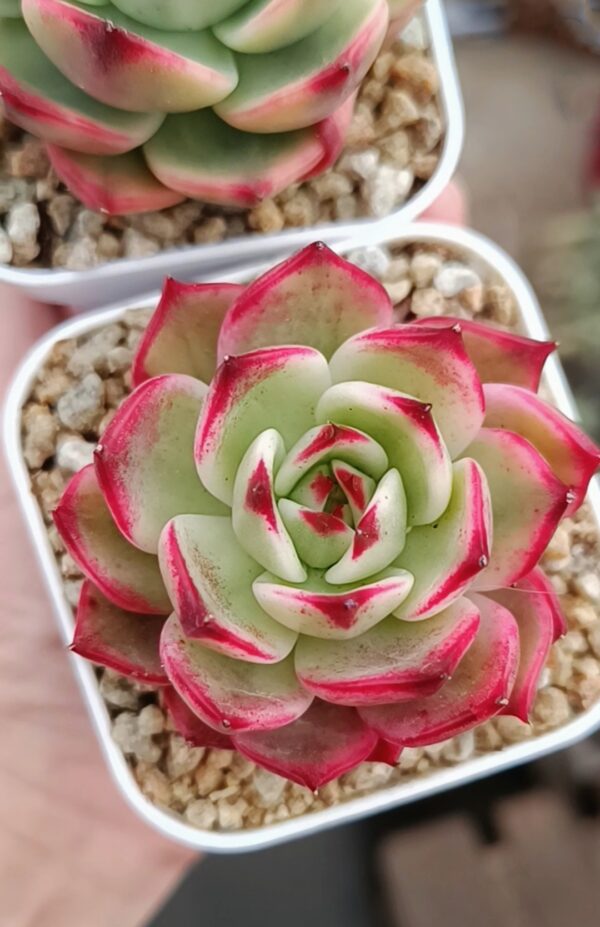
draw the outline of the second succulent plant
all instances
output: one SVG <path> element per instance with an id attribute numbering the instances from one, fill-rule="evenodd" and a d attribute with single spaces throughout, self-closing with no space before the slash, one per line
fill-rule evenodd
<path id="1" fill-rule="evenodd" d="M 377 281 L 317 243 L 248 285 L 186 285 L 170 280 L 134 359 L 133 390 L 106 429 L 92 464 L 73 477 L 55 513 L 56 527 L 86 577 L 77 614 L 74 650 L 94 662 L 161 687 L 163 702 L 183 736 L 197 745 L 232 747 L 266 768 L 314 789 L 367 759 L 395 763 L 404 747 L 432 744 L 464 731 L 501 712 L 527 719 L 549 648 L 565 629 L 559 601 L 537 563 L 563 515 L 577 510 L 600 460 L 600 451 L 580 430 L 537 395 L 542 369 L 554 347 L 468 321 L 436 317 L 397 326 L 388 294 Z"/>

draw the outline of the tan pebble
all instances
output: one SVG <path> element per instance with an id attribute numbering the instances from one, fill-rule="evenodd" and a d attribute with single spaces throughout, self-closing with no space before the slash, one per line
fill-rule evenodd
<path id="1" fill-rule="evenodd" d="M 381 788 L 387 784 L 391 778 L 394 772 L 394 768 L 384 763 L 363 763 L 345 777 L 345 785 L 351 786 L 352 790 L 365 791 Z"/>
<path id="2" fill-rule="evenodd" d="M 401 129 L 387 135 L 383 140 L 376 142 L 383 159 L 391 162 L 393 166 L 400 168 L 408 167 L 411 162 L 411 141 L 408 134 L 405 130 Z"/>
<path id="3" fill-rule="evenodd" d="M 440 159 L 439 153 L 426 153 L 416 152 L 411 159 L 411 165 L 416 177 L 420 180 L 425 181 L 429 180 L 435 172 L 438 166 Z"/>
<path id="4" fill-rule="evenodd" d="M 261 768 L 257 767 L 253 776 L 249 783 L 255 792 L 258 804 L 262 807 L 269 808 L 276 804 L 281 798 L 284 792 L 286 785 L 286 780 L 279 776 Z"/>
<path id="5" fill-rule="evenodd" d="M 338 802 L 341 797 L 341 790 L 339 780 L 334 780 L 328 783 L 319 789 L 319 797 L 329 806 Z"/>
<path id="6" fill-rule="evenodd" d="M 138 716 L 128 711 L 123 711 L 114 719 L 112 727 L 112 734 L 113 738 L 123 752 L 147 763 L 157 763 L 162 756 L 162 749 L 153 741 L 151 736 L 143 733 L 140 728 Z"/>
<path id="7" fill-rule="evenodd" d="M 120 404 L 126 392 L 124 380 L 119 377 L 110 377 L 104 380 L 106 404 L 109 408 L 116 409 Z"/>
<path id="8" fill-rule="evenodd" d="M 49 540 L 53 549 L 55 553 L 59 554 L 65 551 L 64 543 L 57 530 L 54 524 L 48 526 L 47 532 Z"/>
<path id="9" fill-rule="evenodd" d="M 110 409 L 102 418 L 98 426 L 98 434 L 101 438 L 113 419 L 116 413 L 116 409 Z"/>
<path id="10" fill-rule="evenodd" d="M 457 763 L 464 762 L 472 757 L 475 751 L 475 741 L 474 732 L 470 730 L 451 739 L 444 747 L 441 754 L 442 758 L 447 762 L 452 763 Z"/>
<path id="11" fill-rule="evenodd" d="M 80 578 L 82 574 L 78 566 L 69 553 L 64 553 L 60 560 L 60 567 L 62 576 L 69 578 Z"/>
<path id="12" fill-rule="evenodd" d="M 198 244 L 204 244 L 217 243 L 225 238 L 227 231 L 227 225 L 225 219 L 219 216 L 205 218 L 194 230 L 194 241 Z"/>
<path id="13" fill-rule="evenodd" d="M 437 254 L 423 251 L 415 253 L 410 261 L 410 274 L 416 286 L 420 289 L 430 288 L 442 265 L 442 258 Z"/>
<path id="14" fill-rule="evenodd" d="M 14 177 L 19 178 L 36 179 L 45 177 L 50 167 L 49 159 L 43 142 L 27 134 L 17 148 L 9 148 L 5 155 L 7 172 Z"/>
<path id="15" fill-rule="evenodd" d="M 136 777 L 144 794 L 154 802 L 166 806 L 171 802 L 172 795 L 168 780 L 164 774 L 155 766 L 145 763 L 139 763 L 135 771 Z"/>
<path id="16" fill-rule="evenodd" d="M 23 445 L 23 453 L 28 466 L 33 469 L 41 467 L 55 452 L 55 443 L 59 428 L 59 424 L 55 416 L 47 406 L 39 404 L 30 404 L 23 413 L 23 426 L 24 430 Z"/>
<path id="17" fill-rule="evenodd" d="M 216 825 L 218 814 L 217 809 L 211 801 L 205 799 L 192 802 L 185 810 L 185 817 L 193 826 L 206 830 L 210 830 Z"/>
<path id="18" fill-rule="evenodd" d="M 444 128 L 443 123 L 439 114 L 434 107 L 432 111 L 422 116 L 411 129 L 411 139 L 413 148 L 421 154 L 429 154 L 437 147 L 442 137 Z"/>
<path id="19" fill-rule="evenodd" d="M 588 629 L 587 635 L 590 648 L 596 657 L 600 660 L 600 620 L 597 619 L 596 623 Z"/>
<path id="20" fill-rule="evenodd" d="M 304 227 L 315 223 L 318 216 L 318 202 L 316 196 L 312 195 L 307 191 L 300 190 L 294 197 L 284 204 L 283 211 L 286 225 L 293 227 Z"/>
<path id="21" fill-rule="evenodd" d="M 351 124 L 346 137 L 346 149 L 360 148 L 370 144 L 375 140 L 376 133 L 375 128 L 375 117 L 374 112 L 370 104 L 366 101 L 359 101 L 356 108 Z"/>
<path id="22" fill-rule="evenodd" d="M 578 693 L 583 709 L 587 710 L 600 699 L 600 677 L 582 679 L 577 688 Z"/>
<path id="23" fill-rule="evenodd" d="M 239 829 L 243 826 L 244 816 L 247 809 L 247 803 L 241 798 L 232 804 L 225 800 L 221 800 L 217 802 L 217 820 L 219 829 L 224 830 L 235 830 Z"/>
<path id="24" fill-rule="evenodd" d="M 63 473 L 57 469 L 49 471 L 39 471 L 32 476 L 32 483 L 35 491 L 41 502 L 44 515 L 48 520 L 51 520 L 51 514 L 56 506 L 64 490 L 66 483 Z"/>
<path id="25" fill-rule="evenodd" d="M 411 310 L 417 317 L 440 316 L 445 313 L 446 305 L 444 298 L 435 288 L 426 288 L 413 291 L 411 306 Z"/>
<path id="26" fill-rule="evenodd" d="M 560 641 L 558 645 L 566 654 L 575 655 L 581 655 L 585 653 L 587 649 L 587 642 L 585 634 L 580 630 L 570 630 Z"/>
<path id="27" fill-rule="evenodd" d="M 571 554 L 571 546 L 569 534 L 562 525 L 559 526 L 543 556 L 542 561 L 544 568 L 550 572 L 559 572 L 567 566 L 570 560 Z"/>
<path id="28" fill-rule="evenodd" d="M 417 748 L 405 747 L 402 751 L 399 764 L 402 771 L 411 771 L 415 769 L 418 763 L 424 755 L 423 748 Z"/>
<path id="29" fill-rule="evenodd" d="M 34 396 L 39 402 L 51 405 L 55 405 L 61 395 L 65 392 L 72 386 L 73 382 L 72 378 L 63 370 L 59 368 L 51 368 L 48 370 L 44 370 L 43 376 L 37 381 L 34 391 Z"/>
<path id="30" fill-rule="evenodd" d="M 428 101 L 437 93 L 439 86 L 439 76 L 433 63 L 420 53 L 415 52 L 404 56 L 395 61 L 391 71 L 392 78 L 408 85 L 417 95 L 420 100 Z"/>
<path id="31" fill-rule="evenodd" d="M 235 753 L 231 750 L 219 749 L 211 749 L 207 757 L 207 764 L 213 768 L 221 770 L 230 767 Z"/>
<path id="32" fill-rule="evenodd" d="M 574 666 L 576 673 L 587 679 L 595 679 L 600 677 L 600 662 L 594 656 L 586 655 L 574 661 Z"/>
<path id="33" fill-rule="evenodd" d="M 557 574 L 549 575 L 550 581 L 557 595 L 561 597 L 565 595 L 568 591 L 568 587 L 566 582 L 563 576 Z"/>
<path id="34" fill-rule="evenodd" d="M 84 341 L 72 352 L 67 365 L 68 372 L 74 376 L 80 376 L 91 371 L 102 372 L 107 372 L 107 358 L 110 351 L 122 340 L 124 333 L 123 326 L 118 323 L 105 325 Z"/>
<path id="35" fill-rule="evenodd" d="M 570 708 L 566 694 L 560 688 L 553 686 L 549 686 L 539 691 L 533 709 L 533 717 L 535 722 L 541 727 L 550 728 L 558 726 L 566 722 L 570 716 Z"/>
<path id="36" fill-rule="evenodd" d="M 103 232 L 98 239 L 98 255 L 107 260 L 113 260 L 121 256 L 122 249 L 121 241 L 114 235 L 107 232 Z"/>
<path id="37" fill-rule="evenodd" d="M 562 603 L 567 618 L 570 625 L 585 629 L 589 629 L 599 622 L 599 617 L 598 613 L 591 603 L 585 601 L 571 596 L 566 596 Z"/>
<path id="38" fill-rule="evenodd" d="M 386 95 L 386 86 L 379 81 L 374 79 L 366 79 L 361 88 L 361 99 L 367 101 L 374 106 L 378 106 Z"/>
<path id="39" fill-rule="evenodd" d="M 340 168 L 344 171 L 354 175 L 361 179 L 368 179 L 376 175 L 379 169 L 380 157 L 379 151 L 375 148 L 368 148 L 357 152 L 348 151 L 343 157 L 340 163 Z"/>
<path id="40" fill-rule="evenodd" d="M 262 809 L 255 807 L 250 807 L 246 817 L 245 821 L 248 827 L 259 827 L 263 822 L 264 816 L 264 812 Z"/>
<path id="41" fill-rule="evenodd" d="M 198 793 L 202 797 L 206 797 L 221 786 L 223 779 L 223 775 L 220 769 L 206 765 L 206 756 L 204 760 L 197 769 L 194 776 Z"/>
<path id="42" fill-rule="evenodd" d="M 254 773 L 256 765 L 241 754 L 236 752 L 231 762 L 231 773 L 239 780 L 244 780 Z"/>
<path id="43" fill-rule="evenodd" d="M 15 265 L 22 266 L 32 262 L 39 255 L 40 247 L 37 239 L 41 222 L 37 206 L 32 203 L 18 203 L 10 208 L 6 222 L 6 230 L 12 246 L 13 253 L 12 260 Z"/>
<path id="44" fill-rule="evenodd" d="M 211 797 L 212 801 L 218 801 L 232 798 L 240 792 L 239 782 L 238 784 L 221 788 L 212 792 Z"/>
<path id="45" fill-rule="evenodd" d="M 378 125 L 381 132 L 387 134 L 397 129 L 416 123 L 420 116 L 420 111 L 413 97 L 405 89 L 393 89 L 387 93 L 382 108 Z"/>
<path id="46" fill-rule="evenodd" d="M 160 251 L 161 247 L 159 241 L 140 232 L 134 228 L 129 227 L 124 230 L 122 241 L 123 255 L 127 258 L 140 258 L 152 256 Z"/>
<path id="47" fill-rule="evenodd" d="M 139 730 L 142 735 L 150 736 L 159 734 L 163 732 L 165 723 L 165 717 L 158 705 L 151 704 L 143 707 L 138 716 L 138 724 Z"/>
<path id="48" fill-rule="evenodd" d="M 549 678 L 540 680 L 540 688 L 544 688 L 548 684 L 565 688 L 572 676 L 573 668 L 573 662 L 572 655 L 561 649 L 560 642 L 553 647 L 548 664 L 544 671 L 548 673 Z"/>
<path id="49" fill-rule="evenodd" d="M 484 304 L 484 289 L 482 285 L 476 285 L 463 289 L 458 295 L 458 299 L 461 306 L 469 313 L 473 315 L 477 315 L 482 311 Z"/>
<path id="50" fill-rule="evenodd" d="M 407 278 L 403 279 L 384 283 L 385 288 L 393 304 L 396 305 L 400 303 L 409 296 L 413 289 L 413 284 L 411 280 Z"/>
<path id="51" fill-rule="evenodd" d="M 281 821 L 289 819 L 290 815 L 290 811 L 286 804 L 282 804 L 275 810 L 274 817 L 274 821 Z"/>
<path id="52" fill-rule="evenodd" d="M 422 774 L 428 771 L 431 767 L 431 763 L 429 757 L 423 756 L 417 763 L 415 769 L 415 773 Z"/>
<path id="53" fill-rule="evenodd" d="M 132 688 L 130 681 L 114 672 L 106 669 L 103 672 L 100 682 L 100 691 L 105 701 L 114 706 L 125 709 L 134 710 L 138 708 L 139 702 L 139 694 L 136 690 Z"/>
<path id="54" fill-rule="evenodd" d="M 265 199 L 248 213 L 248 223 L 251 229 L 267 233 L 274 233 L 283 229 L 285 220 L 283 213 L 277 204 L 271 199 Z"/>
<path id="55" fill-rule="evenodd" d="M 520 742 L 529 738 L 532 734 L 532 730 L 531 725 L 515 717 L 506 715 L 507 716 L 500 716 L 495 719 L 495 723 L 498 733 L 504 742 L 511 744 Z"/>
<path id="56" fill-rule="evenodd" d="M 485 308 L 489 310 L 493 319 L 502 325 L 510 326 L 515 324 L 517 320 L 517 307 L 515 299 L 510 289 L 504 284 L 488 286 L 485 291 Z"/>
<path id="57" fill-rule="evenodd" d="M 576 592 L 589 602 L 593 604 L 600 604 L 600 577 L 597 573 L 587 572 L 575 577 L 573 581 L 573 586 Z"/>
<path id="58" fill-rule="evenodd" d="M 357 196 L 353 195 L 349 195 L 340 197 L 335 201 L 334 208 L 335 218 L 342 221 L 346 221 L 355 218 L 359 212 L 359 202 Z"/>
<path id="59" fill-rule="evenodd" d="M 54 196 L 49 202 L 46 210 L 53 229 L 56 234 L 62 237 L 67 233 L 73 221 L 76 207 L 76 201 L 70 194 L 65 193 Z"/>
<path id="60" fill-rule="evenodd" d="M 78 604 L 83 583 L 83 579 L 66 580 L 63 584 L 66 599 L 71 607 L 76 608 Z"/>
<path id="61" fill-rule="evenodd" d="M 166 211 L 144 213 L 131 218 L 135 227 L 145 235 L 158 239 L 167 243 L 173 242 L 179 232 L 177 220 Z"/>
<path id="62" fill-rule="evenodd" d="M 171 791 L 174 803 L 178 804 L 181 810 L 186 807 L 197 798 L 197 793 L 195 789 L 195 785 L 192 775 L 186 774 L 177 779 L 171 779 L 170 784 Z"/>
<path id="63" fill-rule="evenodd" d="M 477 752 L 483 753 L 497 750 L 501 748 L 503 744 L 502 738 L 492 721 L 480 726 L 475 729 L 475 743 Z"/>
<path id="64" fill-rule="evenodd" d="M 385 83 L 389 77 L 396 58 L 395 54 L 391 51 L 388 51 L 378 56 L 372 68 L 372 73 L 374 78 L 381 83 Z"/>
<path id="65" fill-rule="evenodd" d="M 345 174 L 335 171 L 329 171 L 324 174 L 312 180 L 310 186 L 317 196 L 321 199 L 337 199 L 352 193 L 353 185 L 349 177 Z"/>
<path id="66" fill-rule="evenodd" d="M 97 240 L 104 229 L 105 218 L 102 214 L 85 208 L 81 208 L 76 215 L 72 232 L 72 238 L 88 236 Z"/>

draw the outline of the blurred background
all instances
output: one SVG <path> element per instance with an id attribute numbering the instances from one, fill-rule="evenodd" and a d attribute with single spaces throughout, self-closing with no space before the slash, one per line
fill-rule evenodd
<path id="1" fill-rule="evenodd" d="M 242 921 L 249 927 L 463 927 L 597 927 L 600 922 L 600 739 L 592 739 L 561 755 L 363 823 L 250 856 L 203 860 L 150 927 L 230 927 Z M 466 142 L 460 173 L 470 195 L 472 225 L 495 240 L 519 261 L 534 283 L 554 336 L 561 340 L 562 356 L 588 429 L 600 439 L 600 2 L 577 0 L 446 0 L 466 107 Z"/>

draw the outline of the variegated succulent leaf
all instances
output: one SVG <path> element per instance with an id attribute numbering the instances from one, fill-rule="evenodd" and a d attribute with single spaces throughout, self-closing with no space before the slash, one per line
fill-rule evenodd
<path id="1" fill-rule="evenodd" d="M 600 449 L 534 392 L 549 346 L 471 323 L 464 328 L 454 319 L 395 325 L 388 297 L 375 280 L 316 243 L 247 286 L 168 283 L 133 364 L 135 389 L 122 403 L 104 434 L 93 465 L 74 477 L 55 514 L 57 528 L 87 578 L 78 615 L 75 650 L 96 662 L 170 687 L 162 697 L 182 734 L 200 745 L 228 744 L 264 767 L 313 788 L 368 758 L 394 763 L 404 746 L 435 743 L 506 711 L 526 720 L 550 645 L 565 630 L 558 600 L 537 564 L 564 512 L 580 504 L 600 459 Z"/>
<path id="2" fill-rule="evenodd" d="M 8 119 L 47 142 L 55 173 L 87 207 L 111 214 L 127 214 L 167 208 L 187 196 L 226 206 L 249 207 L 329 168 L 341 153 L 358 89 L 384 42 L 391 18 L 398 31 L 421 4 L 421 0 L 251 0 L 23 0 L 0 0 L 0 90 Z"/>

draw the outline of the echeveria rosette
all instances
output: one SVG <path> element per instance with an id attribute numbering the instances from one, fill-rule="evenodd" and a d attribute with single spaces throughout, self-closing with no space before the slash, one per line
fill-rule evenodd
<path id="1" fill-rule="evenodd" d="M 50 160 L 58 176 L 87 207 L 117 215 L 172 207 L 187 196 L 226 206 L 250 207 L 293 184 L 314 177 L 332 165 L 341 153 L 359 87 L 379 51 L 391 21 L 397 33 L 422 3 L 417 0 L 270 0 L 0 0 L 0 90 L 8 119 L 46 142 Z"/>
<path id="2" fill-rule="evenodd" d="M 315 788 L 366 759 L 395 763 L 403 746 L 427 745 L 458 734 L 503 711 L 527 719 L 550 645 L 565 629 L 555 591 L 537 564 L 561 518 L 580 504 L 600 460 L 600 452 L 579 429 L 537 395 L 543 365 L 553 346 L 472 322 L 435 318 L 397 326 L 387 293 L 377 281 L 316 243 L 246 286 L 167 283 L 160 303 L 140 344 L 133 368 L 134 389 L 106 430 L 92 464 L 73 478 L 54 516 L 65 544 L 87 577 L 78 611 L 73 649 L 96 662 L 163 687 L 163 702 L 182 734 L 196 744 L 233 747 L 268 769 Z"/>

